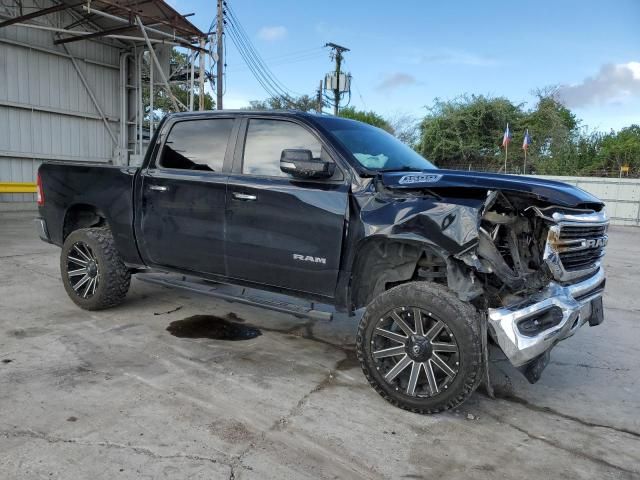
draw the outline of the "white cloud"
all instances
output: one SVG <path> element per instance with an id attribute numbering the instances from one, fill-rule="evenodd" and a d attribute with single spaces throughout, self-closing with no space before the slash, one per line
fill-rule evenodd
<path id="1" fill-rule="evenodd" d="M 640 62 L 629 62 L 624 64 L 606 64 L 602 66 L 596 75 L 585 78 L 581 83 L 570 85 L 561 85 L 557 91 L 557 95 L 562 103 L 571 108 L 588 106 L 594 104 L 613 104 L 622 102 L 631 97 L 640 96 Z"/>
<path id="2" fill-rule="evenodd" d="M 287 35 L 287 29 L 283 26 L 266 26 L 261 28 L 258 32 L 258 37 L 263 40 L 271 42 L 279 40 L 283 38 Z"/>
<path id="3" fill-rule="evenodd" d="M 375 88 L 380 91 L 384 90 L 389 91 L 400 87 L 405 86 L 413 85 L 417 83 L 415 77 L 409 74 L 400 72 L 396 72 L 389 75 L 385 77 L 381 83 Z"/>
<path id="4" fill-rule="evenodd" d="M 497 66 L 501 63 L 495 58 L 466 51 L 449 49 L 442 49 L 430 52 L 417 52 L 406 60 L 411 63 L 422 64 L 431 64 L 433 63 L 472 66 L 485 67 Z"/>

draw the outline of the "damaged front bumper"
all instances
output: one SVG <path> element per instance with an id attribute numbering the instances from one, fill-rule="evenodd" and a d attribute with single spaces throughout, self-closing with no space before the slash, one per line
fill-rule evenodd
<path id="1" fill-rule="evenodd" d="M 533 365 L 536 372 L 533 377 L 537 377 L 548 361 L 548 352 L 556 343 L 574 334 L 577 329 L 587 321 L 592 325 L 598 325 L 602 320 L 602 298 L 605 281 L 604 269 L 600 269 L 588 279 L 566 286 L 552 282 L 543 290 L 529 299 L 527 303 L 498 308 L 489 308 L 488 313 L 488 320 L 491 335 L 514 366 L 524 368 L 538 361 L 544 365 Z M 527 375 L 528 380 L 533 381 L 538 380 Z"/>

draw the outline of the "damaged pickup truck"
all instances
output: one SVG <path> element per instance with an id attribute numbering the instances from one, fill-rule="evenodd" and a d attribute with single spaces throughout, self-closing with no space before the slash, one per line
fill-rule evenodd
<path id="1" fill-rule="evenodd" d="M 70 298 L 83 309 L 96 310 L 121 304 L 129 288 L 131 275 L 158 272 L 180 278 L 179 286 L 207 282 L 221 282 L 334 305 L 338 311 L 364 310 L 358 329 L 355 349 L 365 375 L 375 390 L 395 406 L 428 414 L 452 408 L 464 401 L 486 376 L 488 342 L 494 342 L 531 383 L 538 380 L 556 343 L 574 334 L 583 324 L 597 325 L 603 321 L 602 298 L 605 282 L 601 261 L 606 246 L 608 222 L 603 203 L 588 193 L 563 183 L 517 176 L 441 170 L 390 135 L 374 127 L 346 119 L 295 112 L 226 111 L 170 115 L 158 127 L 141 167 L 104 166 L 47 162 L 40 167 L 38 178 L 39 236 L 62 247 L 60 265 L 63 284 Z"/>

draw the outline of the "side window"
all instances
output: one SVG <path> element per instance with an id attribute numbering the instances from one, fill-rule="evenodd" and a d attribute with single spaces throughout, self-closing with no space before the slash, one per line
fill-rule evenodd
<path id="1" fill-rule="evenodd" d="M 304 149 L 311 150 L 314 158 L 319 158 L 321 154 L 321 144 L 310 132 L 303 127 L 291 122 L 278 120 L 250 119 L 245 146 L 242 171 L 244 174 L 279 177 L 288 177 L 288 175 L 280 170 L 280 158 L 283 149 Z"/>
<path id="2" fill-rule="evenodd" d="M 234 119 L 223 119 L 189 120 L 177 122 L 170 130 L 161 155 L 159 165 L 164 168 L 221 172 L 229 137 L 233 126 Z"/>

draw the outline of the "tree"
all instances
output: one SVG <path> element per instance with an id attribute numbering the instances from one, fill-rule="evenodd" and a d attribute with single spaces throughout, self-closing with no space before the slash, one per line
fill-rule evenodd
<path id="1" fill-rule="evenodd" d="M 537 102 L 534 108 L 526 113 L 526 125 L 533 140 L 529 150 L 531 163 L 538 173 L 559 173 L 563 170 L 579 168 L 589 150 L 588 146 L 584 141 L 579 145 L 581 139 L 578 127 L 579 123 L 574 114 L 556 99 L 556 88 L 548 87 L 534 92 L 537 97 Z"/>
<path id="2" fill-rule="evenodd" d="M 394 132 L 393 128 L 388 121 L 378 114 L 372 111 L 363 111 L 355 109 L 355 107 L 347 107 L 339 110 L 339 116 L 345 118 L 356 120 L 369 124 L 387 131 L 388 132 L 393 134 Z"/>
<path id="3" fill-rule="evenodd" d="M 154 111 L 150 112 L 150 91 L 149 87 L 150 71 L 150 66 L 153 62 L 147 51 L 145 55 L 146 62 L 143 62 L 142 72 L 143 80 L 143 103 L 145 106 L 145 122 L 148 122 L 152 114 L 156 124 L 165 114 L 176 112 L 170 97 L 164 87 L 158 86 L 154 87 Z M 171 75 L 169 79 L 170 88 L 173 95 L 183 104 L 188 107 L 190 86 L 189 77 L 189 60 L 187 55 L 173 48 L 171 53 L 170 68 Z M 215 106 L 215 102 L 213 98 L 210 94 L 205 92 L 204 105 L 204 110 L 212 110 Z M 198 84 L 197 78 L 194 87 L 194 110 L 199 110 L 199 93 L 197 93 Z M 159 83 L 157 75 L 153 83 Z"/>
<path id="4" fill-rule="evenodd" d="M 621 166 L 628 166 L 635 171 L 640 171 L 640 126 L 635 124 L 622 129 L 616 133 L 610 133 L 602 138 L 599 154 L 601 168 L 618 173 Z"/>
<path id="5" fill-rule="evenodd" d="M 500 145 L 505 127 L 508 122 L 512 133 L 523 131 L 525 116 L 522 110 L 522 105 L 516 105 L 502 97 L 494 98 L 472 95 L 465 95 L 449 101 L 436 99 L 433 106 L 427 108 L 428 113 L 420 125 L 420 141 L 417 149 L 425 157 L 435 162 L 438 166 L 460 168 L 493 169 L 497 169 L 503 161 Z"/>
<path id="6" fill-rule="evenodd" d="M 414 149 L 417 148 L 420 138 L 420 120 L 412 115 L 406 114 L 397 114 L 386 119 L 387 120 L 395 136 L 400 140 Z"/>
<path id="7" fill-rule="evenodd" d="M 305 112 L 314 111 L 317 109 L 318 105 L 316 99 L 309 95 L 304 95 L 297 97 L 272 97 L 265 100 L 256 100 L 250 101 L 250 110 L 284 110 L 291 109 Z"/>

